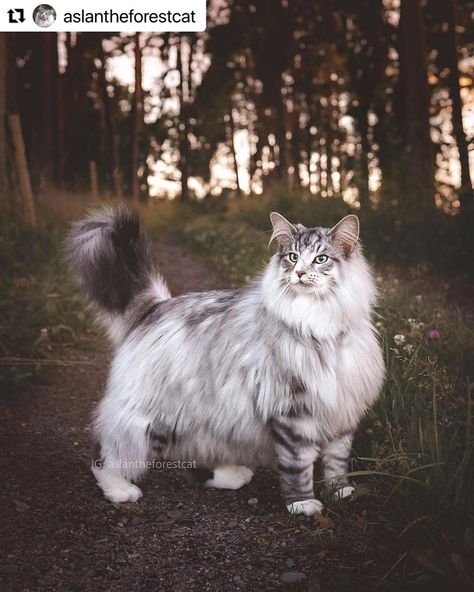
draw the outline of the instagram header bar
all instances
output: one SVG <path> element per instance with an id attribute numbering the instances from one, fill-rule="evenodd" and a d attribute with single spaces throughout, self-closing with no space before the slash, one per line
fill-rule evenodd
<path id="1" fill-rule="evenodd" d="M 2 0 L 0 11 L 0 31 L 11 32 L 19 31 L 28 32 L 54 31 L 59 32 L 85 32 L 89 31 L 104 32 L 108 31 L 161 32 L 195 32 L 204 31 L 206 27 L 206 0 L 113 0 L 51 0 L 41 3 L 37 0 L 30 1 L 18 0 Z"/>

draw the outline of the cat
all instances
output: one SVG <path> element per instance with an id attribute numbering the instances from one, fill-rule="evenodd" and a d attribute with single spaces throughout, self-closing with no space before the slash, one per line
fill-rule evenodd
<path id="1" fill-rule="evenodd" d="M 136 501 L 142 494 L 136 483 L 152 458 L 196 461 L 192 476 L 206 487 L 237 489 L 250 482 L 255 466 L 276 467 L 287 509 L 291 513 L 311 515 L 322 510 L 322 503 L 314 497 L 313 465 L 320 457 L 326 484 L 339 498 L 350 496 L 355 491 L 346 476 L 354 433 L 361 417 L 374 402 L 383 384 L 384 368 L 381 347 L 370 317 L 377 291 L 359 242 L 359 221 L 355 215 L 348 215 L 331 228 L 309 228 L 291 223 L 274 211 L 270 216 L 278 249 L 261 275 L 243 288 L 171 296 L 164 278 L 154 269 L 148 239 L 141 229 L 137 215 L 125 207 L 107 207 L 74 224 L 66 242 L 67 258 L 89 303 L 114 344 L 114 355 L 104 396 L 95 414 L 93 424 L 97 444 L 92 470 L 106 498 L 115 503 Z"/>
<path id="2" fill-rule="evenodd" d="M 56 14 L 54 8 L 48 5 L 43 4 L 38 6 L 35 10 L 34 16 L 34 20 L 35 24 L 41 27 L 45 28 L 51 26 L 55 22 Z"/>

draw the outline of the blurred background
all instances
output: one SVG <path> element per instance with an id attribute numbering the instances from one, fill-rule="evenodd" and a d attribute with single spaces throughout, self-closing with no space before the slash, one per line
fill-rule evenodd
<path id="1" fill-rule="evenodd" d="M 283 527 L 280 518 L 271 525 L 300 556 L 296 567 L 309 577 L 315 569 L 329 590 L 354 590 L 354 576 L 363 589 L 439 589 L 470 589 L 474 552 L 472 521 L 472 409 L 474 333 L 473 296 L 474 200 L 474 1 L 465 0 L 209 0 L 206 33 L 0 33 L 0 155 L 0 391 L 8 439 L 28 442 L 21 414 L 25 400 L 58 413 L 66 426 L 72 418 L 61 414 L 64 386 L 73 385 L 79 400 L 73 425 L 87 425 L 96 388 L 96 359 L 104 369 L 103 340 L 92 330 L 62 260 L 61 245 L 68 222 L 79 217 L 89 205 L 124 200 L 139 209 L 152 237 L 155 254 L 174 292 L 237 285 L 252 278 L 268 260 L 269 212 L 273 209 L 306 226 L 330 226 L 350 211 L 360 216 L 362 244 L 374 268 L 381 294 L 374 321 L 384 343 L 388 377 L 380 400 L 364 422 L 356 441 L 353 473 L 363 482 L 353 505 L 339 506 L 310 535 L 303 523 Z M 252 539 L 219 533 L 226 546 L 248 561 L 252 571 L 246 574 L 230 560 L 246 590 L 267 578 L 270 587 L 282 582 L 267 564 L 267 554 L 285 564 L 284 550 L 251 546 L 268 531 L 255 510 L 256 530 Z M 68 580 L 68 568 L 63 564 L 63 580 L 50 573 L 49 590 Z M 169 584 L 181 573 L 167 566 L 161 572 Z M 268 481 L 257 481 L 252 496 L 262 498 Z M 47 467 L 35 484 L 41 492 L 41 479 L 55 479 Z M 84 516 L 87 526 L 81 542 L 94 549 Z M 223 572 L 216 580 L 223 590 L 228 582 Z M 75 435 L 84 454 L 87 438 Z M 65 499 L 65 513 L 76 503 Z"/>

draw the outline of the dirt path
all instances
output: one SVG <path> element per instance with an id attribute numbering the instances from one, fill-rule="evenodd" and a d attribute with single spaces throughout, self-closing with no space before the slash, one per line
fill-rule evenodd
<path id="1" fill-rule="evenodd" d="M 103 498 L 88 468 L 89 426 L 90 415 L 101 394 L 106 374 L 109 353 L 102 339 L 96 338 L 85 348 L 70 351 L 67 365 L 50 371 L 48 385 L 37 389 L 36 394 L 11 403 L 1 403 L 0 462 L 3 485 L 0 491 L 0 591 L 126 591 L 135 590 L 178 591 L 273 590 L 286 587 L 284 580 L 306 576 L 303 584 L 296 584 L 292 589 L 319 590 L 319 581 L 331 582 L 341 577 L 338 560 L 325 550 L 332 540 L 332 530 L 320 530 L 313 518 L 290 518 L 284 514 L 275 476 L 267 471 L 260 471 L 249 486 L 237 492 L 192 489 L 178 470 L 153 470 L 142 483 L 144 497 L 137 503 L 116 508 Z M 155 244 L 158 262 L 174 293 L 218 287 L 224 285 L 207 262 L 183 250 L 172 235 L 162 235 Z M 364 589 L 373 587 L 379 579 L 370 548 L 358 548 L 349 541 L 344 551 L 346 581 L 356 591 L 358 580 Z M 357 500 L 352 503 L 352 517 L 344 516 L 342 529 L 355 528 Z M 258 500 L 256 505 L 247 503 L 252 497 Z M 383 563 L 392 559 L 384 556 Z M 336 579 L 334 569 L 340 572 Z"/>

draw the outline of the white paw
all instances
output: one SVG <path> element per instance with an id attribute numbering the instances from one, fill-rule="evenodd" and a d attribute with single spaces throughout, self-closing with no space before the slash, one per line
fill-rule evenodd
<path id="1" fill-rule="evenodd" d="M 350 497 L 352 496 L 355 490 L 354 486 L 346 485 L 335 491 L 334 496 L 335 499 L 339 500 Z"/>
<path id="2" fill-rule="evenodd" d="M 323 504 L 319 500 L 315 499 L 307 499 L 309 500 L 297 501 L 287 505 L 288 511 L 292 514 L 304 514 L 308 516 L 314 515 L 316 513 L 321 513 L 323 509 Z"/>
<path id="3" fill-rule="evenodd" d="M 249 483 L 251 480 L 254 474 L 252 470 L 244 466 L 226 465 L 214 468 L 214 477 L 205 483 L 205 487 L 236 490 Z"/>
<path id="4" fill-rule="evenodd" d="M 122 476 L 105 468 L 101 469 L 94 467 L 92 471 L 97 480 L 97 483 L 102 490 L 105 497 L 113 503 L 135 502 L 142 496 L 142 492 L 138 487 L 131 483 Z"/>
<path id="5" fill-rule="evenodd" d="M 135 502 L 142 496 L 142 492 L 138 487 L 131 483 L 126 486 L 124 485 L 117 487 L 107 489 L 103 489 L 104 496 L 113 503 L 118 503 Z"/>

